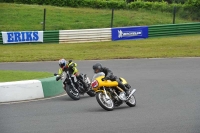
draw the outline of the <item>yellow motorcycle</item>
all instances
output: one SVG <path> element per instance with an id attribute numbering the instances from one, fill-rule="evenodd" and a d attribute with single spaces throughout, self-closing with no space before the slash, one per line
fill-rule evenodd
<path id="1" fill-rule="evenodd" d="M 136 106 L 136 100 L 134 94 L 136 90 L 137 89 L 132 89 L 129 95 L 130 96 L 126 96 L 125 92 L 118 86 L 118 82 L 116 81 L 112 81 L 108 80 L 104 81 L 102 80 L 105 76 L 106 75 L 102 72 L 101 72 L 94 74 L 92 81 L 92 88 L 96 93 L 96 99 L 100 106 L 104 109 L 108 111 L 112 111 L 114 108 L 119 106 L 125 102 L 128 106 L 132 107 Z M 130 89 L 131 87 L 124 78 L 120 78 L 121 82 L 125 85 L 126 88 Z"/>

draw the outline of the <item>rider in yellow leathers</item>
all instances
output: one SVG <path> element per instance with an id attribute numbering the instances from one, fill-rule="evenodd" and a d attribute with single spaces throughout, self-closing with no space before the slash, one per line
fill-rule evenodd
<path id="1" fill-rule="evenodd" d="M 63 72 L 68 70 L 70 75 L 75 75 L 77 79 L 81 81 L 83 83 L 84 87 L 86 87 L 87 89 L 88 85 L 83 81 L 82 80 L 78 72 L 77 65 L 77 63 L 76 63 L 71 60 L 70 59 L 68 63 L 65 59 L 61 59 L 60 58 L 59 63 L 60 69 L 59 67 L 58 74 L 59 76 L 56 77 L 57 82 L 61 77 L 61 75 Z M 78 87 L 78 83 L 76 82 L 74 82 L 76 86 L 77 87 Z M 64 87 L 65 89 L 65 86 Z"/>

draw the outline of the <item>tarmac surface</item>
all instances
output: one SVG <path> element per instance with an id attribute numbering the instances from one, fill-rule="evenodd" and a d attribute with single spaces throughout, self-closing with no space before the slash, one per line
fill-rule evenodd
<path id="1" fill-rule="evenodd" d="M 129 107 L 125 104 L 122 105 L 116 108 L 112 111 L 107 111 L 101 108 L 97 102 L 95 97 L 89 97 L 86 93 L 78 102 L 71 99 L 66 95 L 55 98 L 43 100 L 18 103 L 0 104 L 0 133 L 80 133 L 160 133 L 200 133 L 200 58 L 171 58 L 169 59 L 144 59 L 110 60 L 96 61 L 98 60 L 88 61 L 75 61 L 78 65 L 79 72 L 86 73 L 91 79 L 93 75 L 92 65 L 98 62 L 112 70 L 115 75 L 125 78 L 133 88 L 137 89 L 135 95 L 137 103 L 136 107 Z M 0 70 L 19 70 L 42 71 L 46 71 L 54 73 L 58 71 L 58 62 L 34 62 L 32 63 L 0 63 Z"/>

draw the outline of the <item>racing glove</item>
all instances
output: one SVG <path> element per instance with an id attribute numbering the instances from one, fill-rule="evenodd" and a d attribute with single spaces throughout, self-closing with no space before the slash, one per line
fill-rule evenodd
<path id="1" fill-rule="evenodd" d="M 60 80 L 61 77 L 59 75 L 57 78 L 56 76 L 56 81 Z"/>
<path id="2" fill-rule="evenodd" d="M 104 77 L 102 80 L 104 81 L 110 79 L 108 77 Z"/>

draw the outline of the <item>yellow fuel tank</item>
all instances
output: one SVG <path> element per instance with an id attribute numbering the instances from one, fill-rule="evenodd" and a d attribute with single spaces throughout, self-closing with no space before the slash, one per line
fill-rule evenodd
<path id="1" fill-rule="evenodd" d="M 98 81 L 99 85 L 98 87 L 104 87 L 102 86 L 109 87 L 113 87 L 118 86 L 118 82 L 117 81 L 105 80 L 107 81 L 102 81 L 102 78 L 104 78 L 104 76 L 101 76 L 95 79 Z"/>

